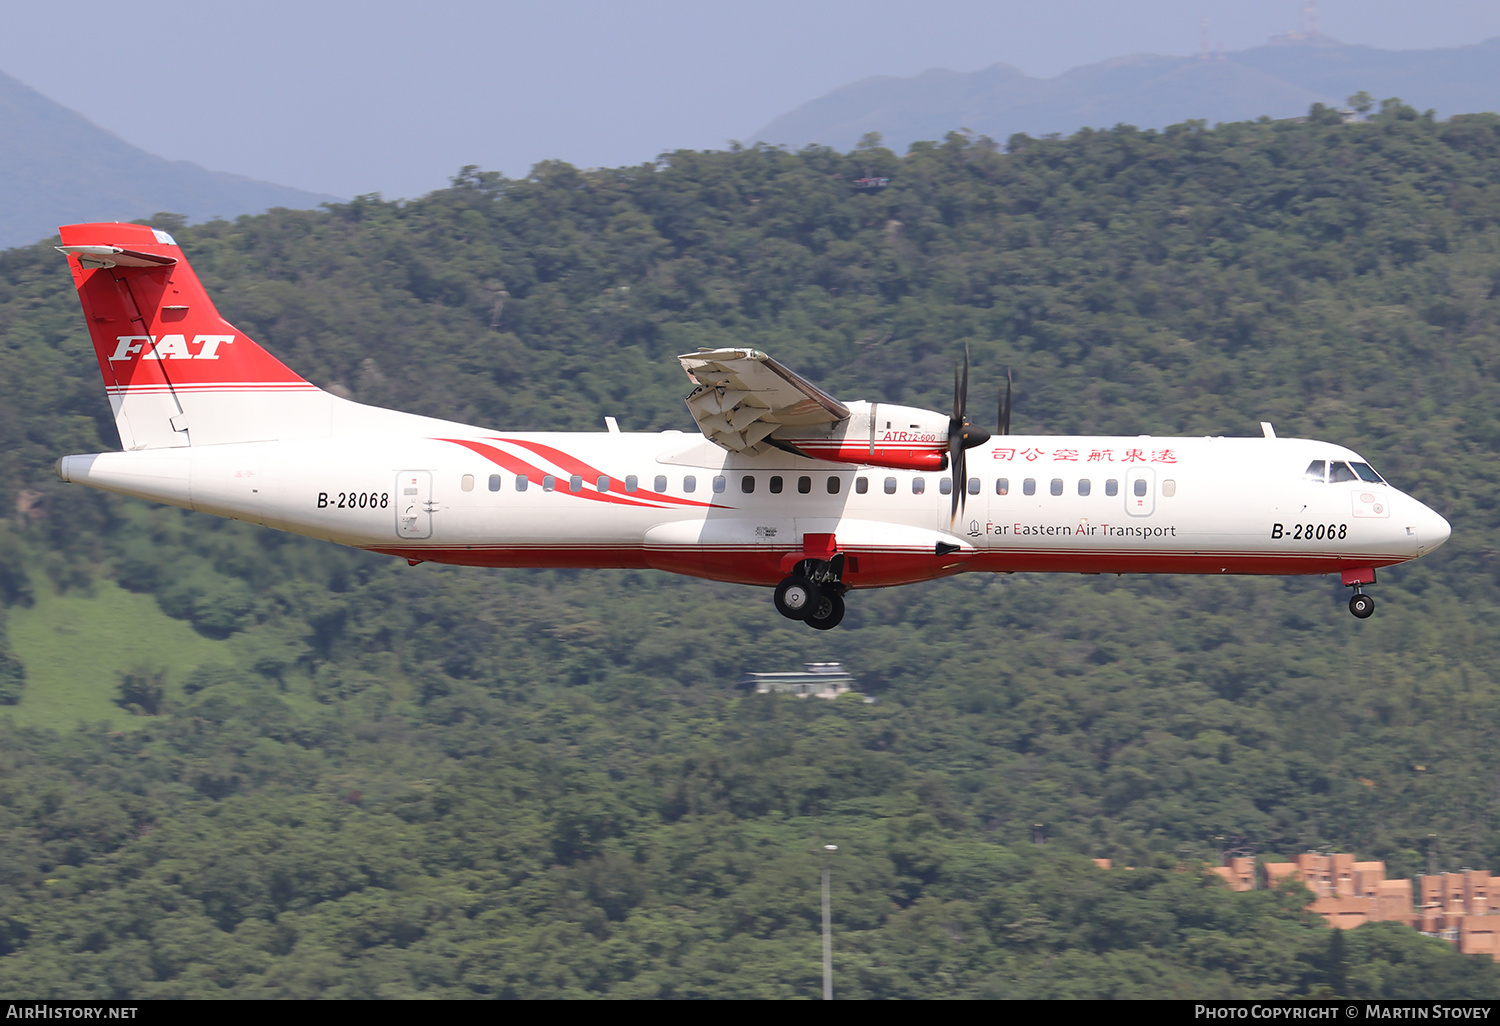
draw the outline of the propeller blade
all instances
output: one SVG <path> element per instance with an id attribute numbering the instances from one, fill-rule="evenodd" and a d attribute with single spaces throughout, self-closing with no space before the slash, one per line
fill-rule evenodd
<path id="1" fill-rule="evenodd" d="M 966 415 L 967 395 L 969 372 L 969 348 L 966 343 L 965 348 L 962 379 L 962 383 L 958 401 L 958 418 L 961 422 L 967 419 Z"/>
<path id="2" fill-rule="evenodd" d="M 950 525 L 955 520 L 961 508 L 966 504 L 967 486 L 966 449 L 985 443 L 990 437 L 988 433 L 971 425 L 966 415 L 967 394 L 969 371 L 969 351 L 966 343 L 962 371 L 955 367 L 955 387 L 954 408 L 948 431 L 948 463 L 952 475 L 950 492 L 951 496 Z"/>
<path id="3" fill-rule="evenodd" d="M 966 452 L 961 434 L 950 434 L 949 443 L 949 459 L 952 476 L 950 526 L 955 521 L 966 494 Z"/>
<path id="4" fill-rule="evenodd" d="M 1012 386 L 1011 371 L 1007 367 L 1007 376 L 1005 390 L 999 413 L 999 434 L 1003 436 L 1010 434 L 1010 419 L 1012 396 Z"/>

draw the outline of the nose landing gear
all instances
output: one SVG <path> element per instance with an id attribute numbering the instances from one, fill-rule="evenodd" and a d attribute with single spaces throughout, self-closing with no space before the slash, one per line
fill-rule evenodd
<path id="1" fill-rule="evenodd" d="M 1375 607 L 1374 599 L 1356 586 L 1356 591 L 1349 601 L 1350 612 L 1356 617 L 1362 619 L 1367 618 L 1372 615 Z"/>
<path id="2" fill-rule="evenodd" d="M 1348 604 L 1351 614 L 1360 619 L 1368 618 L 1373 614 L 1375 606 L 1374 599 L 1363 591 L 1363 585 L 1375 583 L 1376 579 L 1373 567 L 1342 572 L 1342 582 L 1354 590 Z"/>
<path id="3" fill-rule="evenodd" d="M 828 630 L 838 625 L 846 611 L 842 595 L 849 589 L 841 581 L 844 559 L 843 553 L 838 553 L 828 560 L 805 559 L 799 562 L 793 572 L 777 586 L 774 595 L 774 603 L 778 611 L 789 619 L 802 620 L 815 629 Z"/>

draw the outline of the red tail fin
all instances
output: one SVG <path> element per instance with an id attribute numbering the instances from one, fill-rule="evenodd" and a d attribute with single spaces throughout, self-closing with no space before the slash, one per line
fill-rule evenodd
<path id="1" fill-rule="evenodd" d="M 270 421 L 289 410 L 272 396 L 319 391 L 221 317 L 170 235 L 139 224 L 103 223 L 66 226 L 59 230 L 87 320 L 99 365 L 126 448 L 149 448 L 278 436 Z"/>

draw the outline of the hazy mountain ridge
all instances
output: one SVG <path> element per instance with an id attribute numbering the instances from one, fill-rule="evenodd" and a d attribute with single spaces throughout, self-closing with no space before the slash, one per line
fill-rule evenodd
<path id="1" fill-rule="evenodd" d="M 1322 37 L 1289 45 L 1266 45 L 1210 58 L 1132 55 L 1075 68 L 1051 79 L 1033 78 L 1011 65 L 999 64 L 969 74 L 935 69 L 910 78 L 874 77 L 850 84 L 793 110 L 753 133 L 752 139 L 798 147 L 815 143 L 847 150 L 868 132 L 881 132 L 886 144 L 900 150 L 919 139 L 940 139 L 949 131 L 963 127 L 1001 141 L 1016 133 L 1035 135 L 1125 124 L 1152 129 L 1196 118 L 1212 123 L 1299 116 L 1315 103 L 1341 107 L 1349 96 L 1363 89 L 1377 98 L 1397 96 L 1418 109 L 1434 108 L 1444 115 L 1500 109 L 1500 37 L 1467 47 L 1414 51 L 1388 51 L 1344 44 Z"/>
<path id="2" fill-rule="evenodd" d="M 24 245 L 52 235 L 59 224 L 103 220 L 131 220 L 166 211 L 184 214 L 192 221 L 260 212 L 275 207 L 310 208 L 339 199 L 155 156 L 125 141 L 7 75 L 0 75 L 0 184 L 5 200 L 0 206 L 0 247 Z"/>

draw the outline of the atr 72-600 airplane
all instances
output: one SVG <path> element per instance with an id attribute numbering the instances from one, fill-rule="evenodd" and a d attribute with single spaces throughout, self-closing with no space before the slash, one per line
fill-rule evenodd
<path id="1" fill-rule="evenodd" d="M 1413 559 L 1444 543 L 1451 527 L 1438 513 L 1388 484 L 1356 452 L 1328 442 L 1277 438 L 1268 423 L 1258 438 L 1046 437 L 1008 434 L 1008 396 L 995 438 L 966 419 L 967 365 L 950 414 L 874 402 L 841 402 L 755 349 L 704 350 L 678 358 L 694 386 L 686 402 L 702 434 L 621 432 L 549 433 L 497 431 L 357 404 L 316 388 L 220 317 L 170 234 L 136 224 L 85 224 L 60 230 L 125 451 L 63 457 L 56 472 L 67 481 L 255 523 L 407 559 L 493 567 L 648 568 L 773 588 L 779 612 L 822 630 L 839 624 L 850 589 L 890 586 L 967 572 L 1341 574 L 1355 617 L 1370 616 L 1376 568 Z"/>

